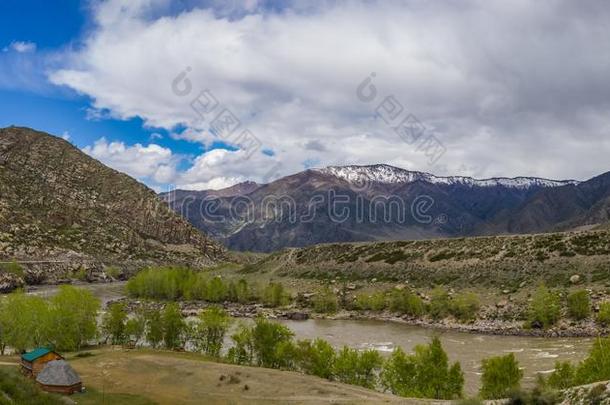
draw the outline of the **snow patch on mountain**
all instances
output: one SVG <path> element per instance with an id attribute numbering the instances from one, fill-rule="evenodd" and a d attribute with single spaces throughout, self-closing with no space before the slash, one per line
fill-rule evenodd
<path id="1" fill-rule="evenodd" d="M 420 181 L 436 184 L 451 185 L 461 185 L 483 187 L 497 187 L 518 188 L 525 189 L 533 187 L 556 187 L 571 184 L 577 185 L 580 181 L 570 180 L 552 180 L 534 177 L 530 177 L 475 179 L 471 177 L 459 176 L 442 177 L 423 172 L 411 171 L 387 165 L 381 165 L 361 166 L 351 165 L 349 166 L 331 166 L 319 169 L 312 169 L 319 173 L 336 177 L 351 183 L 361 184 L 367 182 L 374 182 L 386 184 L 394 184 L 409 183 Z"/>

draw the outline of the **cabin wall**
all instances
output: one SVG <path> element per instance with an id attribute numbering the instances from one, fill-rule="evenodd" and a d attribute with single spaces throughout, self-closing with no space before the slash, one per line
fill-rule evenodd
<path id="1" fill-rule="evenodd" d="M 53 393 L 68 394 L 72 394 L 76 392 L 80 392 L 82 389 L 82 383 L 80 383 L 70 386 L 54 386 L 46 385 L 38 383 L 38 385 L 42 390 Z"/>
<path id="2" fill-rule="evenodd" d="M 51 352 L 34 360 L 34 361 L 32 365 L 32 374 L 35 378 L 38 374 L 43 369 L 46 364 L 47 363 L 54 360 L 62 359 L 62 357 L 55 353 Z"/>

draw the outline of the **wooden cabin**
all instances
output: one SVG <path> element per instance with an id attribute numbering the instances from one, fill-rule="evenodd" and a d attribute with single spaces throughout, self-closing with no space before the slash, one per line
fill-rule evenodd
<path id="1" fill-rule="evenodd" d="M 21 370 L 23 374 L 32 377 L 36 377 L 49 361 L 62 360 L 64 358 L 57 353 L 47 348 L 38 348 L 32 351 L 24 353 L 21 357 Z"/>
<path id="2" fill-rule="evenodd" d="M 36 382 L 42 390 L 53 393 L 70 394 L 82 391 L 82 383 L 80 377 L 72 367 L 64 360 L 52 360 L 54 361 L 47 362 L 36 378 Z"/>

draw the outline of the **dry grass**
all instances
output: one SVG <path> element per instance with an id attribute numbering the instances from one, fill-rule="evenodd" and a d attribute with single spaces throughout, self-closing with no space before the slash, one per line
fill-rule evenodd
<path id="1" fill-rule="evenodd" d="M 407 400 L 358 387 L 331 382 L 315 377 L 303 375 L 298 373 L 251 367 L 246 367 L 210 362 L 195 354 L 185 353 L 158 352 L 145 350 L 124 351 L 103 350 L 94 352 L 95 356 L 84 358 L 75 358 L 71 360 L 72 365 L 80 374 L 86 386 L 92 387 L 97 391 L 103 390 L 108 393 L 128 393 L 148 398 L 161 405 L 166 404 L 308 404 L 341 403 L 357 404 L 384 403 L 426 403 L 426 401 Z"/>

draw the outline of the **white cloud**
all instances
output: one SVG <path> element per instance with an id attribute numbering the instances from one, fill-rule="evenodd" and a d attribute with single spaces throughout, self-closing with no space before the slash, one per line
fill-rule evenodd
<path id="1" fill-rule="evenodd" d="M 83 148 L 83 151 L 89 155 L 114 168 L 142 180 L 147 180 L 161 184 L 170 183 L 174 180 L 176 173 L 176 168 L 179 158 L 173 154 L 171 150 L 155 144 L 151 144 L 146 146 L 139 144 L 128 146 L 121 142 L 116 141 L 108 142 L 105 138 L 101 138 L 94 143 L 94 145 Z"/>
<path id="2" fill-rule="evenodd" d="M 183 124 L 188 130 L 171 136 L 209 145 L 212 139 L 206 123 L 198 122 L 189 104 L 199 90 L 210 89 L 217 100 L 229 109 L 276 155 L 272 158 L 256 154 L 246 161 L 236 152 L 206 153 L 195 160 L 192 170 L 173 174 L 177 184 L 188 186 L 231 183 L 245 178 L 263 181 L 269 168 L 279 162 L 282 175 L 303 169 L 304 162 L 319 161 L 321 165 L 383 163 L 442 174 L 508 175 L 585 178 L 608 170 L 610 111 L 610 50 L 605 46 L 610 34 L 610 7 L 606 1 L 594 0 L 584 5 L 565 0 L 546 2 L 483 0 L 423 2 L 413 0 L 316 2 L 312 7 L 295 0 L 281 13 L 266 11 L 262 1 L 237 1 L 227 10 L 225 2 L 201 2 L 211 7 L 171 13 L 169 0 L 140 0 L 132 2 L 110 1 L 99 3 L 95 9 L 96 27 L 85 40 L 84 46 L 68 57 L 69 64 L 49 76 L 54 83 L 66 85 L 94 98 L 93 108 L 119 118 L 141 117 L 147 125 L 173 130 Z M 375 106 L 385 95 L 393 95 L 435 133 L 448 150 L 437 166 L 430 166 L 424 153 L 405 143 L 381 120 L 373 118 Z M 356 99 L 356 87 L 370 72 L 376 72 L 377 101 L 367 104 Z M 192 91 L 184 97 L 172 93 L 172 81 L 188 67 Z"/>
<path id="3" fill-rule="evenodd" d="M 12 50 L 19 53 L 26 53 L 33 52 L 35 51 L 37 47 L 36 43 L 27 41 L 12 41 L 8 46 L 4 48 L 4 52 L 9 52 L 7 51 Z"/>
<path id="4" fill-rule="evenodd" d="M 65 130 L 61 136 L 61 138 L 67 141 L 69 141 L 71 138 L 69 131 Z"/>

